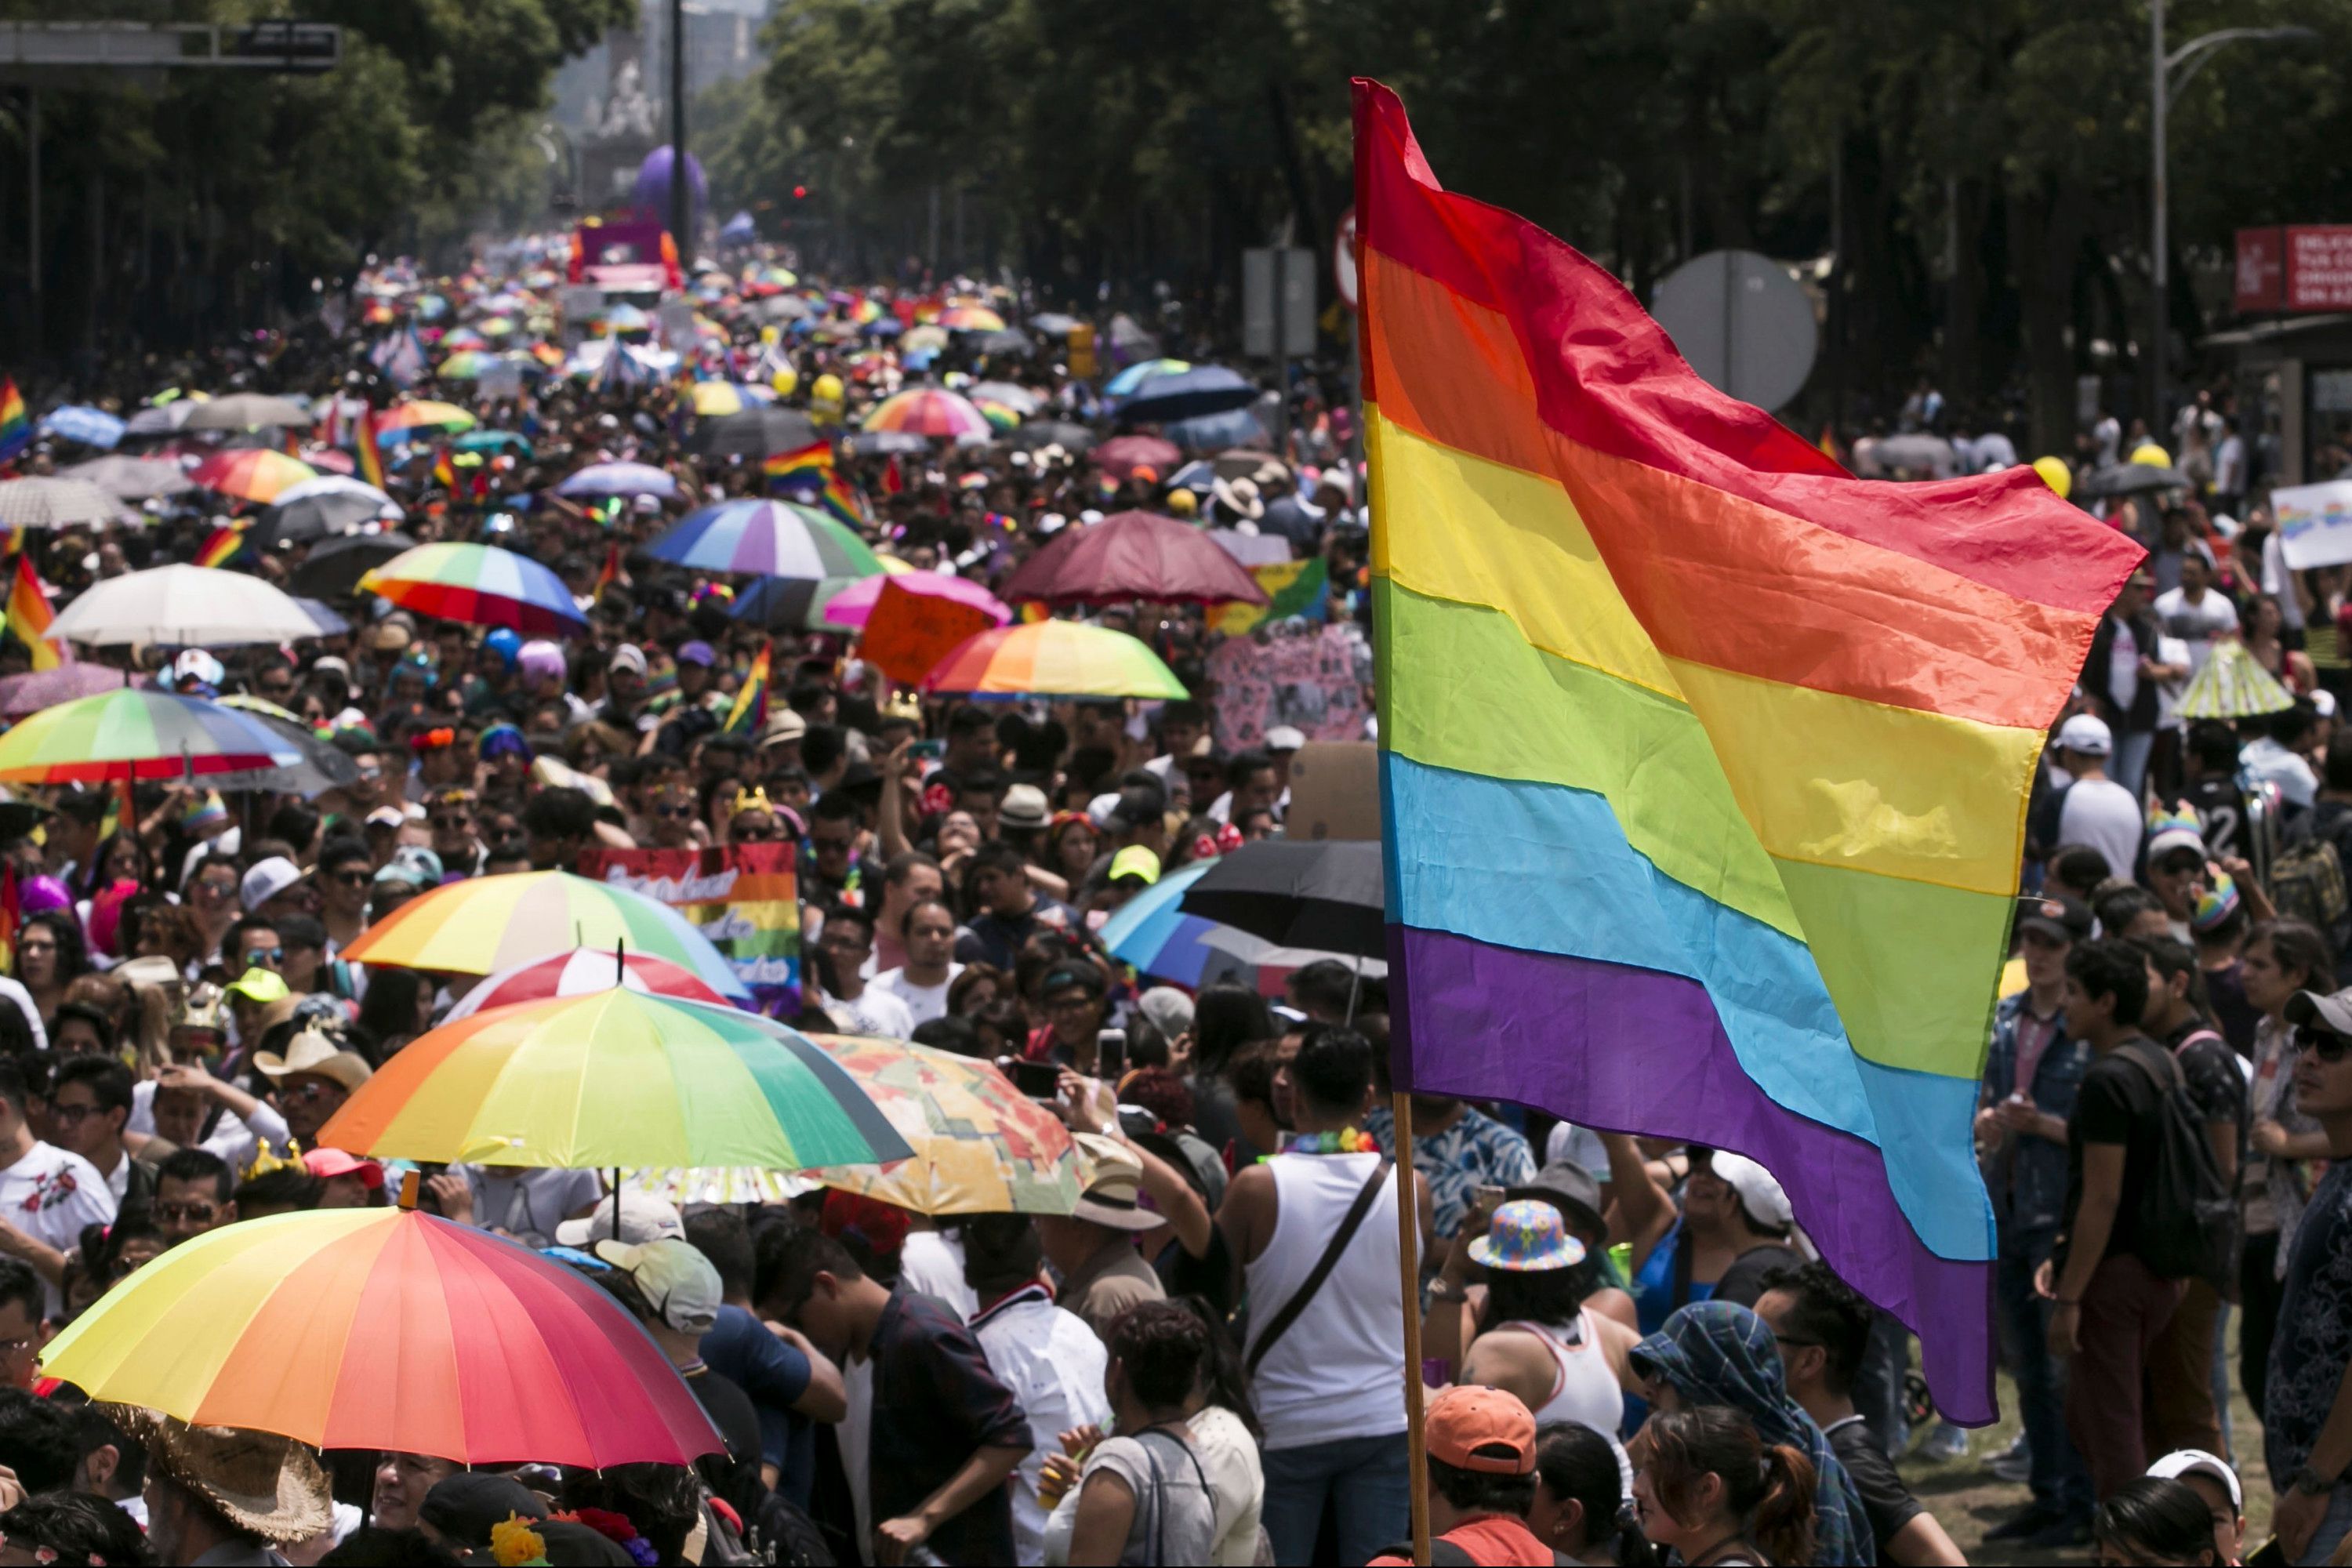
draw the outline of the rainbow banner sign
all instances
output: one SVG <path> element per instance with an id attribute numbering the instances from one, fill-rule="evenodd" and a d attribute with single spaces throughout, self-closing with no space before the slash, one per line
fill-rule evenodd
<path id="1" fill-rule="evenodd" d="M 641 892 L 675 909 L 717 947 L 752 994 L 758 1010 L 772 1016 L 791 1017 L 798 1012 L 800 994 L 800 925 L 794 846 L 789 843 L 757 843 L 698 849 L 600 849 L 583 856 L 579 874 Z"/>
<path id="2" fill-rule="evenodd" d="M 2273 490 L 2271 498 L 2284 560 L 2291 570 L 2300 571 L 2352 562 L 2352 481 L 2338 480 Z"/>
<path id="3" fill-rule="evenodd" d="M 1393 92 L 1360 79 L 1354 93 L 1364 405 L 1370 446 L 1394 1079 L 1398 1089 L 1528 1103 L 1583 1124 L 1740 1152 L 1773 1172 L 1830 1265 L 1919 1334 L 1937 1405 L 1962 1424 L 1993 1420 L 1993 1221 L 1970 1142 L 1981 1067 L 2015 898 L 2025 801 L 2049 726 L 2067 698 L 2101 614 L 2142 552 L 2055 497 L 2029 468 L 1947 483 L 1864 483 L 1769 416 L 1707 387 L 1612 276 L 1527 221 L 1440 187 Z"/>

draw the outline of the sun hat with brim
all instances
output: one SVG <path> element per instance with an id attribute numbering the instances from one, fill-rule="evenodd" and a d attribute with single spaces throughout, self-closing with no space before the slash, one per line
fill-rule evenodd
<path id="1" fill-rule="evenodd" d="M 294 1036 L 283 1053 L 257 1052 L 252 1060 L 256 1069 L 272 1079 L 303 1074 L 329 1079 L 349 1090 L 355 1090 L 371 1078 L 373 1071 L 363 1058 L 354 1051 L 340 1048 L 332 1039 L 319 1030 L 307 1029 Z"/>
<path id="2" fill-rule="evenodd" d="M 1582 1261 L 1587 1254 L 1583 1244 L 1567 1231 L 1563 1213 L 1556 1204 L 1541 1199 L 1522 1199 L 1502 1203 L 1492 1215 L 1487 1236 L 1472 1239 L 1467 1250 L 1474 1262 L 1488 1268 L 1507 1272 L 1546 1272 L 1570 1268 Z"/>
<path id="3" fill-rule="evenodd" d="M 1072 1216 L 1115 1229 L 1139 1232 L 1152 1229 L 1166 1222 L 1161 1215 L 1140 1205 L 1142 1163 L 1123 1142 L 1101 1134 L 1076 1134 L 1076 1140 L 1091 1166 L 1092 1177 L 1072 1212 Z"/>
<path id="4" fill-rule="evenodd" d="M 101 1415 L 142 1445 L 151 1464 L 173 1482 L 203 1500 L 237 1529 L 278 1545 L 306 1540 L 331 1529 L 333 1519 L 329 1479 L 314 1454 L 284 1436 L 243 1429 L 193 1426 L 144 1406 L 103 1403 L 94 1406 Z"/>

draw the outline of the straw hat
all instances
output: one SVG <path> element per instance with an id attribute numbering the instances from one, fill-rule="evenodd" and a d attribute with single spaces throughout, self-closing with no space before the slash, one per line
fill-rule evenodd
<path id="1" fill-rule="evenodd" d="M 355 1090 L 373 1075 L 364 1058 L 356 1052 L 341 1048 L 324 1032 L 307 1028 L 294 1037 L 283 1053 L 256 1052 L 252 1065 L 264 1075 L 274 1079 L 296 1074 L 310 1074 L 326 1078 L 341 1085 L 347 1090 Z"/>
<path id="2" fill-rule="evenodd" d="M 331 1528 L 333 1519 L 328 1478 L 314 1453 L 283 1436 L 236 1428 L 194 1426 L 143 1406 L 101 1403 L 99 1412 L 142 1445 L 150 1460 L 173 1481 L 200 1498 L 238 1529 L 278 1545 L 310 1539 Z"/>

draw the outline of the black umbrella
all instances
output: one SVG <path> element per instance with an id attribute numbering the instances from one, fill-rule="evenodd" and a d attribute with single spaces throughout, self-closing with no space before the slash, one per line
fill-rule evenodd
<path id="1" fill-rule="evenodd" d="M 756 459 L 805 447 L 817 440 L 816 430 L 803 412 L 772 405 L 757 405 L 734 414 L 699 418 L 686 442 L 689 450 L 700 456 L 736 456 Z"/>
<path id="2" fill-rule="evenodd" d="M 1075 452 L 1090 449 L 1097 441 L 1094 433 L 1088 426 L 1065 421 L 1045 420 L 1025 423 L 1009 433 L 1005 440 L 1015 447 L 1033 449 L 1057 444 Z"/>
<path id="3" fill-rule="evenodd" d="M 2075 483 L 2074 496 L 2083 499 L 2114 498 L 2189 489 L 2192 485 L 2189 478 L 2173 468 L 2135 463 L 2103 465 Z"/>
<path id="4" fill-rule="evenodd" d="M 256 528 L 254 541 L 259 548 L 322 540 L 357 532 L 369 523 L 397 521 L 399 509 L 356 490 L 331 489 L 315 491 L 285 504 L 266 509 Z"/>
<path id="5" fill-rule="evenodd" d="M 362 575 L 416 545 L 415 539 L 396 531 L 332 539 L 315 547 L 290 576 L 290 590 L 297 595 L 318 599 L 336 599 L 352 595 Z"/>
<path id="6" fill-rule="evenodd" d="M 1381 844 L 1372 841 L 1341 840 L 1302 842 L 1270 840 L 1249 844 L 1225 857 L 1184 891 L 1180 906 L 1185 913 L 1234 927 L 1282 946 L 1373 956 L 1385 954 L 1384 886 Z"/>

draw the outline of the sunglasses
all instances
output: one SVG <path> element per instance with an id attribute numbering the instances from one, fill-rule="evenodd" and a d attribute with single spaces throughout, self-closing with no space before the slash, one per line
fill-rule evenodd
<path id="1" fill-rule="evenodd" d="M 184 1221 L 198 1223 L 208 1222 L 216 1216 L 217 1207 L 214 1203 L 199 1201 L 181 1204 L 167 1203 L 155 1205 L 152 1212 L 159 1220 L 167 1222 Z"/>
<path id="2" fill-rule="evenodd" d="M 366 870 L 347 870 L 332 874 L 331 879 L 345 887 L 364 887 L 372 881 L 373 874 Z"/>
<path id="3" fill-rule="evenodd" d="M 2331 1030 L 2305 1026 L 2297 1029 L 2296 1036 L 2299 1047 L 2311 1052 L 2323 1063 L 2334 1065 L 2342 1061 L 2348 1052 L 2352 1052 L 2352 1039 Z"/>
<path id="4" fill-rule="evenodd" d="M 812 837 L 813 847 L 819 853 L 846 853 L 854 847 L 854 839 L 832 837 Z"/>
<path id="5" fill-rule="evenodd" d="M 430 820 L 430 826 L 436 831 L 467 831 L 470 826 L 470 819 L 463 816 L 435 816 Z"/>
<path id="6" fill-rule="evenodd" d="M 739 842 L 757 842 L 778 841 L 785 837 L 782 829 L 774 827 L 751 827 L 735 831 L 730 835 L 733 840 Z"/>
<path id="7" fill-rule="evenodd" d="M 325 1098 L 342 1091 L 318 1082 L 307 1082 L 281 1087 L 280 1092 L 281 1098 L 290 1102 L 304 1102 Z"/>
<path id="8" fill-rule="evenodd" d="M 247 948 L 245 952 L 245 959 L 247 965 L 276 965 L 283 961 L 285 948 L 281 945 L 267 948 Z"/>
<path id="9" fill-rule="evenodd" d="M 690 805 L 659 805 L 655 808 L 656 815 L 662 817 L 681 820 L 690 819 L 694 814 L 694 808 Z"/>

